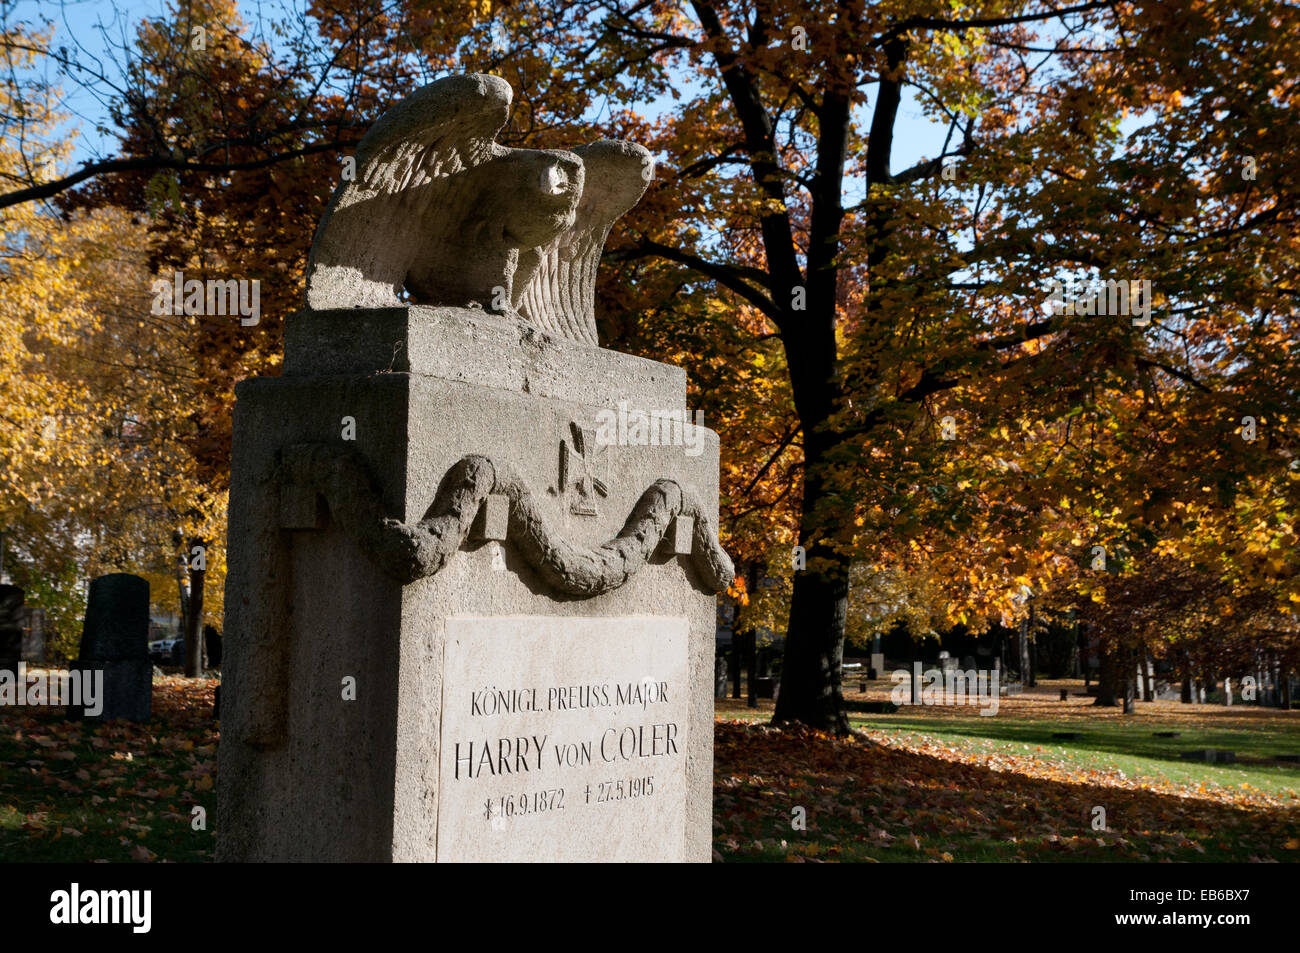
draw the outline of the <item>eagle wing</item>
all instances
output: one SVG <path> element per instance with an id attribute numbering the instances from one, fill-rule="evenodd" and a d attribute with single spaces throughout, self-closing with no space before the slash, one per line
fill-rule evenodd
<path id="1" fill-rule="evenodd" d="M 339 184 L 317 229 L 308 263 L 306 299 L 309 308 L 374 307 L 398 305 L 415 257 L 435 237 L 429 234 L 431 220 L 453 227 L 463 220 L 467 210 L 455 207 L 476 200 L 473 190 L 455 188 L 456 178 L 509 151 L 495 142 L 495 136 L 507 121 L 512 95 L 510 84 L 496 76 L 473 74 L 447 77 L 420 89 L 385 112 L 361 140 L 356 153 L 355 177 Z"/>

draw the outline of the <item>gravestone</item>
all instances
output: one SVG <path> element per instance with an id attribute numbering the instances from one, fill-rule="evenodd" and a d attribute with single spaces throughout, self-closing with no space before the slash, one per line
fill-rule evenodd
<path id="1" fill-rule="evenodd" d="M 511 88 L 495 76 L 454 76 L 421 89 L 379 118 L 358 147 L 355 179 L 341 183 L 320 225 L 308 263 L 306 307 L 286 320 L 283 376 L 240 383 L 235 407 L 219 759 L 218 859 L 225 861 L 710 861 L 716 595 L 733 577 L 716 537 L 718 450 L 717 435 L 690 421 L 682 369 L 598 348 L 593 307 L 595 271 L 609 227 L 645 191 L 654 163 L 641 146 L 604 141 L 570 151 L 507 150 L 493 140 L 508 116 Z"/>
<path id="2" fill-rule="evenodd" d="M 1196 749 L 1180 753 L 1180 759 L 1202 761 L 1208 763 L 1235 763 L 1235 751 L 1219 749 Z"/>
<path id="3" fill-rule="evenodd" d="M 21 656 L 24 661 L 38 664 L 46 662 L 46 614 L 44 609 L 36 607 L 24 607 L 22 614 L 23 630 Z"/>
<path id="4" fill-rule="evenodd" d="M 96 720 L 125 719 L 144 723 L 150 719 L 153 666 L 148 650 L 150 589 L 147 580 L 131 574 L 119 573 L 97 577 L 90 582 L 79 657 L 70 667 L 82 672 L 83 681 L 102 671 L 103 685 L 102 711 L 92 716 L 75 707 L 69 709 L 69 716 L 76 718 L 84 717 Z"/>
<path id="5" fill-rule="evenodd" d="M 21 587 L 0 583 L 0 670 L 16 672 L 18 663 L 23 660 L 23 611 L 24 591 Z"/>
<path id="6" fill-rule="evenodd" d="M 220 668 L 222 660 L 222 635 L 214 626 L 207 624 L 203 628 L 204 643 L 208 666 L 212 668 Z"/>

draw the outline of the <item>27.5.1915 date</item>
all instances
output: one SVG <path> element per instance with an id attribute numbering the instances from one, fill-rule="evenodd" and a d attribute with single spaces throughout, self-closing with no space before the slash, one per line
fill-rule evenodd
<path id="1" fill-rule="evenodd" d="M 596 786 L 587 785 L 584 793 L 586 803 L 604 803 L 651 796 L 653 792 L 653 776 L 646 776 L 597 782 Z"/>

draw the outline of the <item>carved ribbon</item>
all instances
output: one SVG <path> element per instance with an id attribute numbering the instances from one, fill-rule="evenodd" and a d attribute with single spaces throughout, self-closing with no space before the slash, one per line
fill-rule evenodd
<path id="1" fill-rule="evenodd" d="M 384 515 L 379 491 L 363 459 L 354 450 L 319 444 L 302 444 L 285 449 L 281 461 L 281 487 L 318 493 L 326 499 L 332 517 L 385 573 L 405 584 L 437 573 L 469 535 L 483 501 L 491 494 L 503 494 L 509 501 L 507 538 L 535 571 L 552 587 L 569 595 L 590 596 L 612 591 L 624 585 L 655 551 L 676 516 L 694 519 L 691 559 L 704 586 L 714 593 L 724 590 L 733 582 L 733 564 L 721 547 L 703 504 L 693 490 L 670 479 L 658 479 L 642 494 L 618 535 L 594 549 L 573 545 L 548 527 L 525 482 L 507 468 L 479 455 L 464 456 L 445 474 L 428 517 L 409 525 Z"/>

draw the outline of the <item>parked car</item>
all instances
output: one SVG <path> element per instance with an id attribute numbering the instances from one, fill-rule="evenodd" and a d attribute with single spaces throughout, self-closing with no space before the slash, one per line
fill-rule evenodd
<path id="1" fill-rule="evenodd" d="M 172 664 L 173 649 L 176 643 L 183 641 L 175 638 L 154 641 L 149 644 L 149 655 L 155 664 Z"/>

